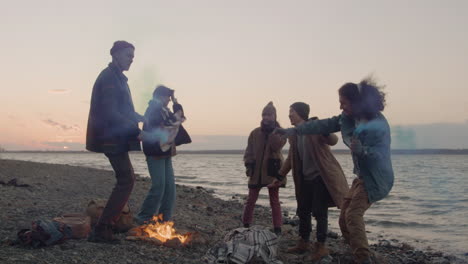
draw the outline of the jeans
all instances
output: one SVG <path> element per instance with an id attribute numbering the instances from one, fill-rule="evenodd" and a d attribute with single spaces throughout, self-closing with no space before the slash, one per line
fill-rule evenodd
<path id="1" fill-rule="evenodd" d="M 317 223 L 316 234 L 317 241 L 322 243 L 326 241 L 328 226 L 328 204 L 330 199 L 330 195 L 320 176 L 318 176 L 311 182 L 302 182 L 301 185 L 300 197 L 298 197 L 298 205 L 299 227 L 299 234 L 304 241 L 309 241 L 311 232 L 312 230 L 311 215 L 313 215 Z"/>
<path id="2" fill-rule="evenodd" d="M 356 178 L 353 182 L 350 189 L 345 197 L 341 210 L 339 221 L 340 228 L 343 236 L 349 244 L 357 261 L 362 261 L 369 258 L 370 254 L 368 242 L 365 229 L 364 219 L 363 217 L 365 212 L 371 205 L 368 199 L 368 196 L 362 179 Z"/>
<path id="3" fill-rule="evenodd" d="M 279 200 L 279 187 L 274 188 L 268 188 L 269 193 L 270 205 L 272 209 L 272 216 L 273 228 L 277 228 L 281 227 L 282 223 L 281 207 Z M 256 202 L 261 188 L 249 188 L 249 193 L 248 198 L 245 205 L 243 214 L 242 218 L 243 224 L 251 224 L 253 219 L 253 214 Z"/>
<path id="4" fill-rule="evenodd" d="M 163 214 L 163 221 L 169 221 L 172 217 L 176 196 L 176 191 L 173 167 L 171 157 L 160 159 L 155 159 L 151 156 L 147 156 L 146 159 L 152 182 L 151 187 L 142 205 L 141 209 L 136 218 L 140 222 L 151 220 L 153 216 Z"/>
<path id="5" fill-rule="evenodd" d="M 116 179 L 117 181 L 114 187 L 105 207 L 99 219 L 98 220 L 97 225 L 110 225 L 116 222 L 120 216 L 122 210 L 126 203 L 127 203 L 133 188 L 135 180 L 135 176 L 131 162 L 129 158 L 128 151 L 123 153 L 112 154 L 106 153 L 105 155 L 109 160 L 114 170 Z"/>

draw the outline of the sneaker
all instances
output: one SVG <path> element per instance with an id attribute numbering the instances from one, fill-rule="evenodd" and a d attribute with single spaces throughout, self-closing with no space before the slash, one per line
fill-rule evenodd
<path id="1" fill-rule="evenodd" d="M 281 227 L 274 227 L 273 231 L 279 238 L 281 236 L 282 232 L 282 231 Z"/>

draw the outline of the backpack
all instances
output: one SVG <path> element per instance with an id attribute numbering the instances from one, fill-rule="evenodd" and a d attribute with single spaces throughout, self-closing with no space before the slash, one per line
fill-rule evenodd
<path id="1" fill-rule="evenodd" d="M 32 222 L 32 226 L 31 229 L 24 229 L 20 230 L 17 234 L 19 244 L 26 246 L 31 246 L 35 248 L 61 243 L 66 240 L 72 238 L 72 231 L 70 227 L 65 224 L 56 221 L 46 220 L 37 220 Z"/>

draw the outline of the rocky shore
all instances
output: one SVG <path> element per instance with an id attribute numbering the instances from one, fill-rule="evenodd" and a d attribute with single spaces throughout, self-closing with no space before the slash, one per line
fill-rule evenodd
<path id="1" fill-rule="evenodd" d="M 89 168 L 8 160 L 0 160 L 0 263 L 146 263 L 203 263 L 202 258 L 209 249 L 221 241 L 226 233 L 241 226 L 242 205 L 238 200 L 226 201 L 216 198 L 208 191 L 201 187 L 194 188 L 183 186 L 177 186 L 177 199 L 174 220 L 176 229 L 195 232 L 199 234 L 201 242 L 189 247 L 172 248 L 154 245 L 143 241 L 124 241 L 125 234 L 118 235 L 122 242 L 116 245 L 91 243 L 84 240 L 68 240 L 61 244 L 37 249 L 26 248 L 12 244 L 17 232 L 23 228 L 30 228 L 32 220 L 51 219 L 66 213 L 84 212 L 89 201 L 93 199 L 107 199 L 115 182 L 113 172 Z M 382 239 L 378 244 L 372 245 L 372 249 L 377 255 L 381 263 L 466 263 L 464 261 L 440 252 L 415 250 L 411 245 L 398 241 L 390 241 Z M 285 263 L 303 263 L 304 255 L 294 255 L 285 253 L 286 249 L 294 244 L 298 236 L 296 223 L 286 218 L 279 246 L 279 259 Z M 331 257 L 322 260 L 321 263 L 351 263 L 351 253 L 349 247 L 345 246 L 338 234 L 338 230 L 331 230 L 327 243 L 332 251 Z M 129 204 L 133 211 L 138 210 L 150 185 L 149 179 L 138 177 Z M 271 227 L 269 208 L 258 206 L 255 212 L 255 225 Z M 262 263 L 258 259 L 251 263 Z"/>

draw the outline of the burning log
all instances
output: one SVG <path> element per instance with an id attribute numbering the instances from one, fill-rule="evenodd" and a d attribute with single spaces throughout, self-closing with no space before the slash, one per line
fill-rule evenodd
<path id="1" fill-rule="evenodd" d="M 162 243 L 162 242 L 154 238 L 139 236 L 128 236 L 127 235 L 126 240 L 133 241 L 143 241 L 148 242 L 152 244 L 160 246 L 165 244 Z"/>
<path id="2" fill-rule="evenodd" d="M 148 223 L 137 227 L 135 227 L 128 231 L 126 239 L 130 241 L 146 241 L 158 245 L 162 245 L 173 248 L 177 248 L 183 246 L 188 246 L 193 241 L 192 237 L 192 233 L 188 232 L 184 234 L 178 234 L 173 226 L 174 226 L 174 222 L 171 221 L 163 222 L 163 218 L 162 214 L 154 217 Z"/>

